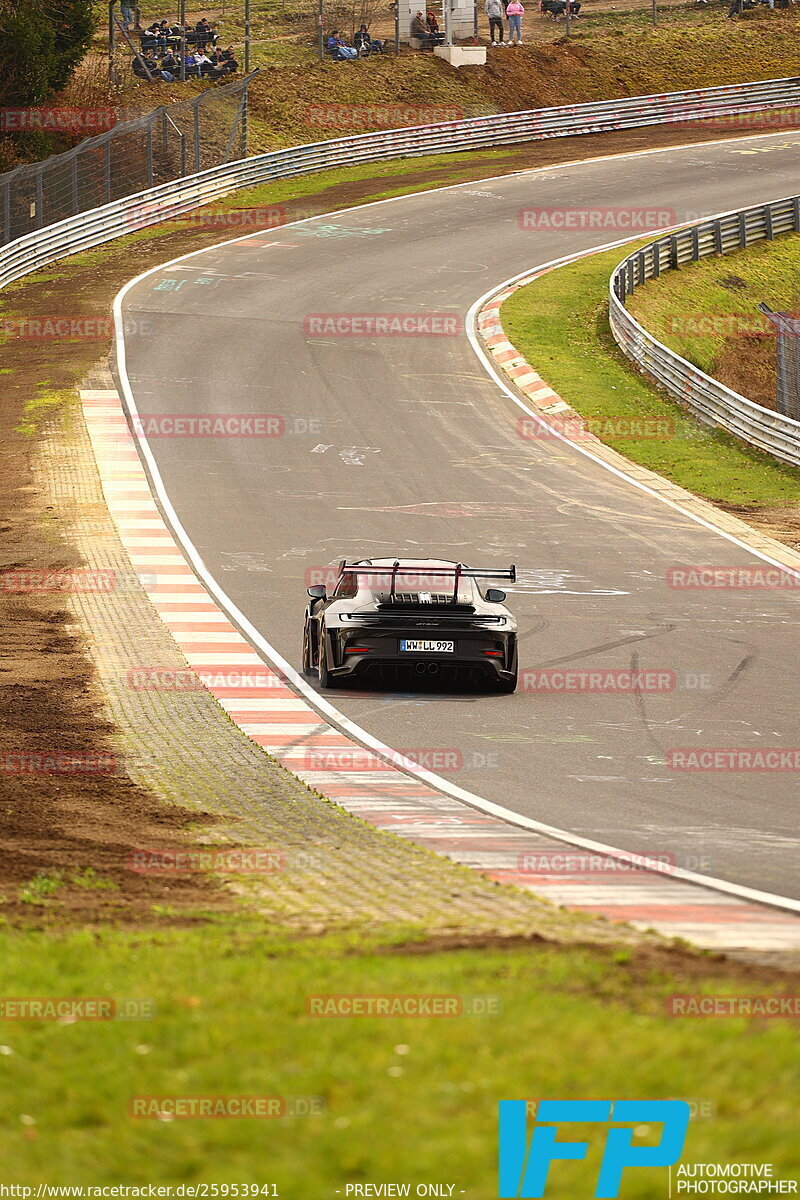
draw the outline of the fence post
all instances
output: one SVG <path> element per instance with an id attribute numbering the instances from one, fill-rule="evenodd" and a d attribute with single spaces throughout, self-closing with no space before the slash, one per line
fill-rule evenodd
<path id="1" fill-rule="evenodd" d="M 78 159 L 79 155 L 77 150 L 71 162 L 71 207 L 72 215 L 76 215 L 80 212 L 79 203 L 78 166 Z"/>
<path id="2" fill-rule="evenodd" d="M 168 133 L 166 109 L 163 109 L 161 118 L 162 126 L 162 153 L 166 156 L 168 149 Z"/>
<path id="3" fill-rule="evenodd" d="M 747 248 L 747 234 L 746 217 L 744 211 L 738 214 L 739 234 L 739 242 L 740 248 Z"/>
<path id="4" fill-rule="evenodd" d="M 767 204 L 764 208 L 765 218 L 766 236 L 767 240 L 774 240 L 773 223 L 773 216 L 771 204 Z"/>
<path id="5" fill-rule="evenodd" d="M 672 269 L 678 269 L 679 265 L 679 259 L 678 240 L 677 235 L 674 234 L 670 236 L 670 265 Z"/>
<path id="6" fill-rule="evenodd" d="M 35 205 L 34 228 L 39 229 L 43 227 L 44 207 L 43 176 L 43 168 L 40 164 L 36 172 L 35 189 Z"/>
<path id="7" fill-rule="evenodd" d="M 201 169 L 200 136 L 200 119 L 199 106 L 202 95 L 193 103 L 193 126 L 194 148 L 194 172 L 199 173 Z"/>
<path id="8" fill-rule="evenodd" d="M 185 133 L 181 132 L 180 134 L 181 156 L 181 178 L 185 177 L 187 173 L 187 145 Z"/>
<path id="9" fill-rule="evenodd" d="M 111 201 L 111 158 L 110 137 L 107 136 L 103 146 L 104 164 L 104 195 L 106 204 Z"/>
<path id="10" fill-rule="evenodd" d="M 713 222 L 715 245 L 715 251 L 717 255 L 723 254 L 723 246 L 721 221 L 718 219 Z"/>
<path id="11" fill-rule="evenodd" d="M 11 241 L 11 183 L 10 179 L 5 183 L 3 205 L 3 213 L 4 243 Z"/>
<path id="12" fill-rule="evenodd" d="M 699 228 L 696 226 L 691 229 L 691 255 L 692 261 L 696 262 L 700 259 L 699 240 Z"/>
<path id="13" fill-rule="evenodd" d="M 796 196 L 792 198 L 793 224 L 795 232 L 800 232 L 800 196 Z"/>
<path id="14" fill-rule="evenodd" d="M 148 188 L 152 188 L 154 184 L 153 136 L 153 122 L 152 119 L 148 121 L 146 129 L 146 147 Z"/>

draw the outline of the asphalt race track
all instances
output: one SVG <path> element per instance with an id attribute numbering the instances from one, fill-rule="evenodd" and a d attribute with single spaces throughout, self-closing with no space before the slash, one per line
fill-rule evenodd
<path id="1" fill-rule="evenodd" d="M 312 337 L 303 320 L 319 313 L 445 313 L 462 319 L 479 296 L 521 271 L 623 235 L 615 232 L 524 232 L 517 223 L 520 208 L 626 206 L 673 211 L 677 222 L 796 193 L 800 138 L 774 135 L 529 172 L 395 200 L 258 234 L 165 267 L 135 283 L 124 300 L 128 373 L 139 414 L 265 413 L 284 417 L 286 434 L 272 438 L 150 438 L 173 507 L 213 577 L 260 632 L 298 668 L 307 573 L 346 555 L 442 557 L 483 565 L 517 563 L 520 578 L 510 598 L 521 624 L 520 667 L 638 668 L 676 671 L 675 691 L 643 696 L 451 693 L 331 692 L 327 698 L 370 733 L 398 749 L 449 751 L 444 778 L 521 814 L 632 851 L 675 855 L 679 866 L 787 896 L 800 897 L 796 869 L 796 773 L 677 773 L 662 766 L 666 750 L 679 747 L 792 747 L 798 745 L 797 596 L 789 591 L 679 591 L 666 586 L 667 569 L 680 564 L 748 565 L 760 560 L 564 445 L 517 437 L 519 411 L 488 375 L 466 336 Z"/>

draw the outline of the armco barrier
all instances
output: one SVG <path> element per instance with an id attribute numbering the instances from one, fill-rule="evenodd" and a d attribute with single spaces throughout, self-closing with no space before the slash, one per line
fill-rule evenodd
<path id="1" fill-rule="evenodd" d="M 727 253 L 786 232 L 800 232 L 800 197 L 792 197 L 726 215 L 659 238 L 626 258 L 613 272 L 610 287 L 610 324 L 615 340 L 626 355 L 681 402 L 685 403 L 703 423 L 724 428 L 749 443 L 794 466 L 800 466 L 800 421 L 761 406 L 737 393 L 705 373 L 655 339 L 625 308 L 626 297 L 648 280 L 657 278 L 665 271 L 705 257 Z"/>
<path id="2" fill-rule="evenodd" d="M 204 205 L 237 189 L 322 170 L 380 160 L 484 148 L 555 137 L 695 121 L 746 113 L 800 106 L 800 77 L 697 90 L 490 116 L 457 122 L 379 132 L 283 149 L 211 169 L 138 193 L 15 239 L 0 250 L 0 287 L 66 255 L 101 244 L 134 229 Z"/>

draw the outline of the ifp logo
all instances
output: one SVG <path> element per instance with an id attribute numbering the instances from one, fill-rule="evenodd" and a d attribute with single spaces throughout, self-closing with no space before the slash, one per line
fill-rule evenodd
<path id="1" fill-rule="evenodd" d="M 537 1106 L 536 1121 L 529 1144 L 527 1134 L 527 1103 L 524 1099 L 499 1102 L 499 1197 L 528 1199 L 544 1197 L 551 1161 L 585 1159 L 588 1147 L 585 1141 L 557 1141 L 558 1126 L 567 1123 L 617 1123 L 629 1125 L 663 1123 L 661 1140 L 654 1146 L 633 1146 L 634 1128 L 612 1128 L 606 1131 L 603 1155 L 594 1196 L 603 1199 L 617 1197 L 624 1170 L 629 1167 L 665 1167 L 677 1162 L 682 1152 L 690 1116 L 690 1104 L 681 1100 L 596 1100 L 540 1101 Z"/>

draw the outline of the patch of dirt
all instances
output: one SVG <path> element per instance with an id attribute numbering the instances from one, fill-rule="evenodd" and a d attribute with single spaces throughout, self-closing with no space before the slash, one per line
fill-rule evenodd
<path id="1" fill-rule="evenodd" d="M 800 506 L 777 506 L 755 510 L 745 507 L 720 503 L 719 507 L 741 519 L 761 532 L 795 549 L 800 551 Z"/>
<path id="2" fill-rule="evenodd" d="M 722 383 L 764 407 L 775 410 L 776 404 L 776 356 L 777 338 L 758 333 L 730 337 L 715 357 L 711 373 Z"/>
<path id="3" fill-rule="evenodd" d="M 573 949 L 581 949 L 603 961 L 611 972 L 628 976 L 631 981 L 651 985 L 660 976 L 674 983 L 716 979 L 730 979 L 733 973 L 740 984 L 771 984 L 779 982 L 785 986 L 788 977 L 800 978 L 800 962 L 797 955 L 785 954 L 772 966 L 766 954 L 762 962 L 755 953 L 732 964 L 732 958 L 722 953 L 708 953 L 680 944 L 668 945 L 643 942 L 636 946 L 621 950 L 615 947 L 600 947 L 595 944 L 576 944 Z M 515 951 L 528 948 L 534 953 L 552 944 L 542 936 L 487 936 L 471 939 L 458 936 L 441 935 L 427 938 L 423 941 L 380 947 L 373 953 L 417 955 L 449 951 L 482 949 Z"/>

